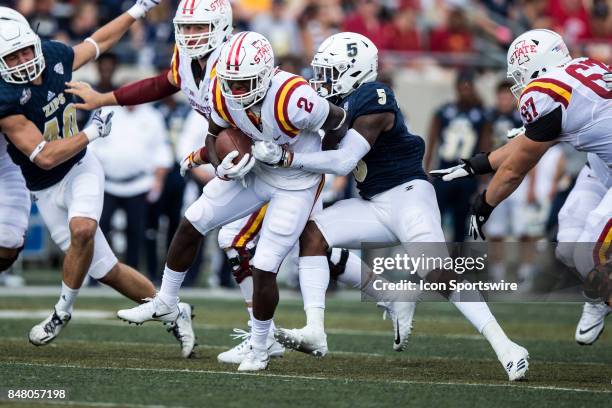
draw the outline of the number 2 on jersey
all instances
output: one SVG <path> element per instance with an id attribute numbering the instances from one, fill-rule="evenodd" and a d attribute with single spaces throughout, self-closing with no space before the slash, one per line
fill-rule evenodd
<path id="1" fill-rule="evenodd" d="M 300 97 L 297 102 L 298 109 L 299 108 L 304 109 L 307 113 L 311 113 L 313 109 L 314 103 L 309 101 L 305 98 L 304 97 Z"/>

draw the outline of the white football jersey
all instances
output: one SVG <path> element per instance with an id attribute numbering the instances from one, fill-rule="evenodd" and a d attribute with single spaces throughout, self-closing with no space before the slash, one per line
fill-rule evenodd
<path id="1" fill-rule="evenodd" d="M 223 97 L 217 78 L 212 78 L 210 91 L 213 109 L 210 118 L 221 127 L 236 127 L 254 140 L 268 140 L 280 145 L 289 145 L 293 152 L 313 152 L 321 150 L 321 138 L 318 131 L 323 125 L 329 113 L 329 103 L 312 89 L 304 78 L 277 69 L 264 100 L 254 108 L 245 110 Z M 276 168 L 258 162 L 252 170 L 267 183 L 278 188 L 293 190 L 305 189 L 321 181 L 321 175 L 299 169 L 285 168 Z M 261 108 L 259 114 L 255 113 L 256 108 Z"/>
<path id="2" fill-rule="evenodd" d="M 526 126 L 532 123 L 561 106 L 562 116 L 562 126 L 559 141 L 570 143 L 577 150 L 597 155 L 608 168 L 608 172 L 612 173 L 612 91 L 607 89 L 601 75 L 611 70 L 609 66 L 598 61 L 587 58 L 576 58 L 566 65 L 531 81 L 525 88 L 519 100 L 519 107 L 523 122 Z"/>
<path id="3" fill-rule="evenodd" d="M 20 171 L 16 165 L 12 161 L 10 157 L 7 152 L 8 143 L 4 135 L 0 134 L 0 172 L 4 172 L 8 169 L 14 168 Z"/>
<path id="4" fill-rule="evenodd" d="M 211 108 L 208 97 L 208 92 L 211 79 L 215 76 L 216 72 L 215 68 L 221 46 L 211 52 L 207 60 L 206 66 L 202 73 L 202 80 L 197 84 L 192 70 L 192 63 L 194 60 L 176 46 L 175 47 L 171 65 L 171 73 L 175 82 L 180 88 L 187 98 L 191 107 L 206 118 L 210 117 Z"/>

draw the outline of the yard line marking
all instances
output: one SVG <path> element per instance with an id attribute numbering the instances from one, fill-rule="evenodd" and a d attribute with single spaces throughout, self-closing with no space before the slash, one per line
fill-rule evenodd
<path id="1" fill-rule="evenodd" d="M 580 388 L 559 387 L 551 386 L 539 386 L 511 383 L 503 384 L 451 382 L 449 381 L 441 382 L 434 382 L 411 380 L 388 380 L 366 379 L 352 379 L 336 377 L 331 377 L 262 373 L 235 372 L 208 370 L 176 369 L 156 368 L 128 367 L 105 367 L 34 363 L 18 363 L 0 363 L 0 366 L 14 365 L 25 366 L 57 368 L 84 369 L 111 370 L 120 371 L 124 370 L 135 371 L 167 372 L 176 373 L 201 374 L 243 376 L 270 377 L 288 379 L 294 379 L 324 381 L 359 382 L 371 382 L 389 384 L 389 383 L 413 385 L 433 385 L 464 386 L 520 388 L 527 389 L 557 391 L 612 394 L 612 391 L 604 390 L 592 390 Z"/>

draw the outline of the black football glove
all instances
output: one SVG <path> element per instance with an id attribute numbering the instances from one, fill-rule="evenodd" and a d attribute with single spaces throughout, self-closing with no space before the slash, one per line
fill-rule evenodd
<path id="1" fill-rule="evenodd" d="M 483 227 L 489 218 L 494 208 L 487 203 L 485 200 L 486 189 L 483 193 L 477 196 L 472 205 L 471 211 L 472 213 L 469 222 L 469 235 L 475 240 L 482 239 L 480 240 L 485 240 L 486 238 L 483 232 Z"/>

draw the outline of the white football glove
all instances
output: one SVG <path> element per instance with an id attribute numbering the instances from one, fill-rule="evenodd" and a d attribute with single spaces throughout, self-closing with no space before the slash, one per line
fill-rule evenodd
<path id="1" fill-rule="evenodd" d="M 512 139 L 517 136 L 525 132 L 526 130 L 524 126 L 523 126 L 519 128 L 514 128 L 509 130 L 506 135 L 508 139 Z"/>
<path id="2" fill-rule="evenodd" d="M 429 172 L 433 177 L 440 178 L 444 181 L 451 181 L 455 179 L 473 177 L 475 173 L 470 163 L 464 160 L 461 164 L 448 168 L 444 169 L 432 170 Z"/>
<path id="3" fill-rule="evenodd" d="M 255 165 L 256 159 L 247 153 L 242 158 L 236 165 L 231 161 L 239 155 L 238 151 L 234 150 L 226 155 L 225 157 L 216 169 L 216 173 L 218 177 L 225 180 L 240 179 L 244 177 L 252 168 Z"/>
<path id="4" fill-rule="evenodd" d="M 131 8 L 127 10 L 127 13 L 135 19 L 139 19 L 145 16 L 148 11 L 155 7 L 159 4 L 161 0 L 136 0 L 136 2 Z"/>
<path id="5" fill-rule="evenodd" d="M 602 75 L 602 78 L 605 82 L 606 87 L 608 90 L 612 90 L 612 72 L 609 72 Z"/>
<path id="6" fill-rule="evenodd" d="M 195 163 L 194 158 L 197 151 L 191 153 L 181 161 L 180 166 L 180 172 L 181 176 L 185 177 L 186 173 L 190 170 L 199 166 L 201 165 L 197 163 Z"/>
<path id="7" fill-rule="evenodd" d="M 289 167 L 292 160 L 292 153 L 278 144 L 268 141 L 256 141 L 252 149 L 252 153 L 254 158 L 266 164 L 277 167 Z"/>
<path id="8" fill-rule="evenodd" d="M 112 117 L 115 113 L 113 111 L 109 111 L 105 112 L 98 108 L 93 114 L 89 124 L 83 131 L 87 137 L 90 143 L 99 137 L 103 138 L 108 136 L 110 134 L 112 127 Z"/>

